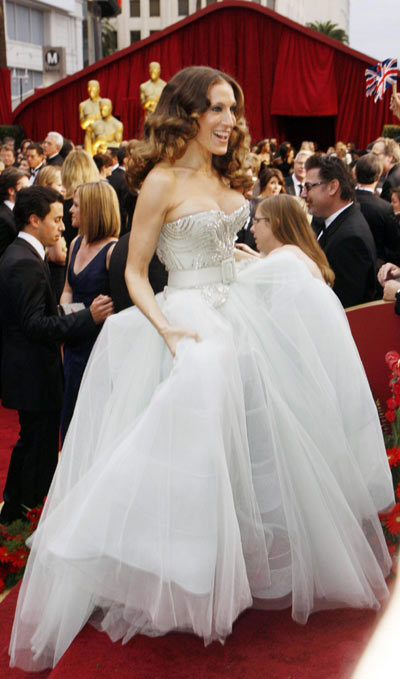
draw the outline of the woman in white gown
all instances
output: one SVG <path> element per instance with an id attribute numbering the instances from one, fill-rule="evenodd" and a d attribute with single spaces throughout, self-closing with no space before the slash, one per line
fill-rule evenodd
<path id="1" fill-rule="evenodd" d="M 326 284 L 313 276 L 305 264 L 287 251 L 234 267 L 235 234 L 248 218 L 248 205 L 229 183 L 239 183 L 246 139 L 242 91 L 229 76 L 206 67 L 191 67 L 175 75 L 164 89 L 156 111 L 145 123 L 145 141 L 136 148 L 131 175 L 143 181 L 135 212 L 126 275 L 128 287 L 136 306 L 108 319 L 91 354 L 59 464 L 38 529 L 31 542 L 32 549 L 20 593 L 10 647 L 11 663 L 30 671 L 54 665 L 88 619 L 115 639 L 127 640 L 135 634 L 160 635 L 172 630 L 191 631 L 208 641 L 225 639 L 239 613 L 256 601 L 267 607 L 292 606 L 293 618 L 303 623 L 314 609 L 343 606 L 374 607 L 388 594 L 384 578 L 391 565 L 376 512 L 393 502 L 393 490 L 375 406 L 340 303 Z M 147 279 L 147 266 L 156 247 L 169 272 L 168 288 L 155 299 Z"/>

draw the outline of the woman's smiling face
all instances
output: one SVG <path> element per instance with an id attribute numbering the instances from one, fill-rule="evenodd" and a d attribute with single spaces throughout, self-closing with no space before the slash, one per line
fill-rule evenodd
<path id="1" fill-rule="evenodd" d="M 208 93 L 208 97 L 210 104 L 207 110 L 199 116 L 198 121 L 200 127 L 195 139 L 200 144 L 210 153 L 216 155 L 223 155 L 227 152 L 229 139 L 232 131 L 236 122 L 236 102 L 233 90 L 230 84 L 224 80 L 210 86 Z"/>

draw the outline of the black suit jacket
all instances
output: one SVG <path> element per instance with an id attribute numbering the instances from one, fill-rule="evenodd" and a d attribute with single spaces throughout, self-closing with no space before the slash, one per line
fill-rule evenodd
<path id="1" fill-rule="evenodd" d="M 12 243 L 15 238 L 17 234 L 17 230 L 13 213 L 13 212 L 4 202 L 0 204 L 0 257 L 3 255 L 7 247 Z"/>
<path id="2" fill-rule="evenodd" d="M 256 197 L 251 200 L 249 205 L 250 209 L 250 214 L 249 219 L 247 224 L 238 231 L 237 236 L 237 243 L 243 243 L 249 246 L 254 250 L 258 251 L 255 241 L 254 237 L 250 229 L 257 209 L 258 204 L 261 202 L 261 198 Z"/>
<path id="3" fill-rule="evenodd" d="M 375 298 L 376 280 L 376 251 L 371 231 L 358 205 L 352 204 L 341 213 L 337 217 L 325 231 L 319 240 L 320 245 L 326 254 L 328 261 L 335 274 L 334 290 L 345 308 L 370 301 Z"/>
<path id="4" fill-rule="evenodd" d="M 389 171 L 386 177 L 382 187 L 381 198 L 389 202 L 391 201 L 391 189 L 400 186 L 400 163 L 393 166 Z"/>
<path id="5" fill-rule="evenodd" d="M 115 246 L 111 255 L 109 267 L 109 277 L 111 296 L 114 303 L 114 311 L 118 312 L 133 305 L 133 303 L 129 295 L 124 276 L 128 252 L 130 234 L 128 233 L 121 237 Z M 162 264 L 155 253 L 149 265 L 148 277 L 155 294 L 163 290 L 167 284 L 168 274 L 163 264 Z"/>
<path id="6" fill-rule="evenodd" d="M 59 316 L 48 267 L 34 248 L 26 241 L 17 237 L 14 242 L 8 247 L 0 262 L 0 304 L 3 334 L 2 379 L 3 406 L 11 408 L 30 411 L 45 410 L 57 410 L 61 408 L 63 392 L 63 381 L 60 348 L 61 342 L 95 335 L 97 327 L 94 323 L 89 308 L 66 316 Z"/>
<path id="7" fill-rule="evenodd" d="M 46 165 L 53 165 L 62 166 L 64 161 L 64 160 L 63 156 L 59 153 L 54 156 L 55 157 L 50 158 L 46 158 Z"/>
<path id="8" fill-rule="evenodd" d="M 293 175 L 288 176 L 290 177 L 285 177 L 285 182 L 287 193 L 290 195 L 296 196 L 295 187 L 294 188 L 293 178 L 292 180 Z"/>
<path id="9" fill-rule="evenodd" d="M 392 205 L 375 194 L 370 191 L 361 189 L 356 189 L 356 195 L 361 211 L 365 218 L 371 230 L 374 240 L 378 259 L 383 263 L 389 261 L 399 264 L 400 260 L 400 225 L 395 217 Z"/>
<path id="10" fill-rule="evenodd" d="M 125 234 L 128 229 L 127 224 L 127 204 L 129 200 L 129 188 L 126 179 L 126 174 L 124 170 L 119 167 L 113 171 L 108 180 L 111 185 L 116 191 L 119 203 L 121 220 L 121 230 L 120 235 Z"/>

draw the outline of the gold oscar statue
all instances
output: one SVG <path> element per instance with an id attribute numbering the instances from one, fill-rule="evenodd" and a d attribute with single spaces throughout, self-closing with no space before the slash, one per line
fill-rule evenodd
<path id="1" fill-rule="evenodd" d="M 140 101 L 146 117 L 155 110 L 163 89 L 167 83 L 160 78 L 161 68 L 160 64 L 157 62 L 151 62 L 149 65 L 149 69 L 150 79 L 140 85 Z"/>
<path id="2" fill-rule="evenodd" d="M 100 101 L 100 108 L 101 118 L 93 123 L 92 128 L 92 151 L 93 155 L 99 152 L 104 152 L 104 149 L 111 147 L 119 147 L 123 137 L 123 124 L 116 118 L 112 114 L 112 103 L 110 99 L 106 98 L 102 98 Z"/>
<path id="3" fill-rule="evenodd" d="M 92 126 L 95 121 L 99 120 L 101 116 L 99 103 L 100 101 L 100 83 L 96 80 L 90 80 L 88 83 L 88 90 L 89 98 L 79 104 L 79 116 L 81 128 L 85 131 L 84 147 L 87 152 L 92 155 Z"/>

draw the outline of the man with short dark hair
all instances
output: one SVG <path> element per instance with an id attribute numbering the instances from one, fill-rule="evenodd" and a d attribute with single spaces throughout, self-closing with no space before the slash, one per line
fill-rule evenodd
<path id="1" fill-rule="evenodd" d="M 376 262 L 376 253 L 373 238 L 369 227 L 358 206 L 354 204 L 355 197 L 354 182 L 349 169 L 339 158 L 314 154 L 306 160 L 306 176 L 302 196 L 305 200 L 310 214 L 321 219 L 318 240 L 327 257 L 329 263 L 335 274 L 334 290 L 345 308 L 370 301 L 375 298 Z"/>
<path id="2" fill-rule="evenodd" d="M 355 172 L 357 184 L 356 189 L 356 197 L 362 212 L 371 230 L 374 240 L 377 254 L 378 266 L 388 261 L 400 264 L 400 226 L 395 217 L 392 205 L 378 196 L 375 192 L 376 186 L 382 171 L 382 164 L 377 155 L 370 153 L 360 157 L 355 166 Z"/>
<path id="3" fill-rule="evenodd" d="M 17 234 L 17 230 L 13 213 L 14 206 L 17 192 L 21 189 L 29 186 L 29 180 L 25 172 L 14 167 L 8 167 L 0 176 L 0 258 L 8 246 L 15 238 Z"/>
<path id="4" fill-rule="evenodd" d="M 393 139 L 385 137 L 380 137 L 374 141 L 371 152 L 378 157 L 382 164 L 382 176 L 385 177 L 384 182 L 382 187 L 381 198 L 389 202 L 391 201 L 391 188 L 393 188 L 400 185 L 400 145 Z"/>
<path id="5" fill-rule="evenodd" d="M 126 166 L 128 158 L 127 147 L 124 145 L 117 149 L 109 149 L 109 153 L 114 161 L 118 163 L 113 165 L 111 174 L 108 178 L 108 181 L 116 192 L 119 203 L 121 223 L 120 237 L 129 230 L 127 223 L 127 211 L 130 191 L 126 179 Z"/>
<path id="6" fill-rule="evenodd" d="M 0 304 L 3 328 L 2 391 L 3 407 L 18 409 L 20 424 L 19 439 L 12 452 L 4 493 L 4 504 L 0 516 L 0 523 L 8 523 L 24 515 L 24 507 L 36 507 L 47 494 L 58 459 L 59 426 L 63 392 L 62 368 L 60 346 L 61 342 L 90 337 L 96 332 L 96 324 L 101 323 L 113 311 L 110 297 L 100 295 L 92 303 L 90 308 L 63 316 L 59 316 L 44 249 L 55 244 L 63 233 L 63 198 L 58 192 L 46 187 L 29 187 L 18 192 L 14 212 L 19 235 L 7 249 L 0 263 Z"/>
<path id="7" fill-rule="evenodd" d="M 45 166 L 44 158 L 44 154 L 42 146 L 38 143 L 31 142 L 27 148 L 26 153 L 26 157 L 30 170 L 30 186 L 34 183 L 40 170 Z"/>

